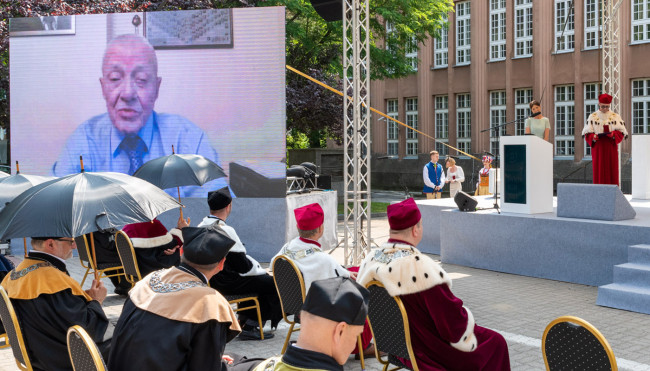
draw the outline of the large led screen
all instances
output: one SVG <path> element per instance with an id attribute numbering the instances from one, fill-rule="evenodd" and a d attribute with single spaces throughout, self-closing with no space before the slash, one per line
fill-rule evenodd
<path id="1" fill-rule="evenodd" d="M 181 197 L 205 197 L 207 192 L 229 184 L 237 197 L 285 197 L 285 22 L 284 7 L 267 8 L 223 9 L 49 17 L 12 19 L 10 23 L 11 158 L 20 162 L 21 171 L 28 174 L 62 176 L 80 171 L 80 155 L 86 171 L 111 171 L 132 173 L 146 161 L 173 153 L 202 155 L 218 163 L 228 176 L 208 182 L 202 187 L 181 187 Z"/>

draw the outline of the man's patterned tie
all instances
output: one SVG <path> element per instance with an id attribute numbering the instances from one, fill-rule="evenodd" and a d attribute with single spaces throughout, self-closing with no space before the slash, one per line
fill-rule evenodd
<path id="1" fill-rule="evenodd" d="M 148 149 L 143 140 L 137 135 L 127 135 L 123 140 L 119 146 L 127 155 L 129 159 L 130 165 L 129 169 L 128 174 L 131 175 L 141 167 L 143 163 L 144 154 L 148 152 Z"/>

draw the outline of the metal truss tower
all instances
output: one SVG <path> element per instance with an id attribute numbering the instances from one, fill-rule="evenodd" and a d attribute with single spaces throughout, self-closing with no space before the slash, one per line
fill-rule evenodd
<path id="1" fill-rule="evenodd" d="M 602 76 L 603 92 L 610 94 L 613 98 L 611 105 L 611 110 L 615 112 L 619 112 L 620 86 L 620 46 L 619 42 L 620 24 L 619 10 L 622 0 L 601 0 L 602 22 Z"/>
<path id="2" fill-rule="evenodd" d="M 358 265 L 365 255 L 371 242 L 371 206 L 370 177 L 371 172 L 369 95 L 370 85 L 369 13 L 368 0 L 343 0 L 343 34 L 344 128 L 344 242 L 345 265 Z"/>

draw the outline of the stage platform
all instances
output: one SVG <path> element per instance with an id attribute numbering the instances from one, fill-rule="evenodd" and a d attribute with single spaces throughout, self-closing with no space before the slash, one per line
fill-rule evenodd
<path id="1" fill-rule="evenodd" d="M 442 262 L 521 275 L 596 286 L 612 284 L 614 265 L 628 263 L 628 246 L 650 243 L 650 201 L 633 199 L 627 195 L 628 200 L 637 213 L 634 219 L 622 221 L 605 221 L 557 217 L 555 197 L 553 213 L 533 214 L 497 213 L 496 209 L 491 208 L 494 203 L 493 196 L 478 196 L 478 208 L 486 208 L 475 212 L 460 212 L 452 198 L 416 201 L 423 215 L 424 225 L 424 235 L 420 247 L 423 252 L 440 254 Z"/>

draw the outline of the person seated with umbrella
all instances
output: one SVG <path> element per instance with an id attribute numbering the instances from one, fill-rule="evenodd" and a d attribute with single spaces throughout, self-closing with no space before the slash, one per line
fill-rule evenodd
<path id="1" fill-rule="evenodd" d="M 238 236 L 234 228 L 225 222 L 232 210 L 232 197 L 228 187 L 224 187 L 216 191 L 208 192 L 208 202 L 210 213 L 197 227 L 218 225 L 236 242 L 228 254 L 223 270 L 214 276 L 210 281 L 210 285 L 224 295 L 254 294 L 258 296 L 263 323 L 270 319 L 272 328 L 276 328 L 282 317 L 281 306 L 273 278 L 261 266 L 255 259 L 248 255 L 245 247 Z M 239 320 L 243 330 L 239 337 L 242 340 L 260 340 L 256 311 L 252 309 L 239 313 Z M 274 337 L 272 332 L 264 335 L 265 339 Z"/>
<path id="2" fill-rule="evenodd" d="M 139 269 L 142 276 L 145 276 L 154 271 L 161 269 L 169 268 L 180 264 L 180 249 L 183 243 L 183 239 L 181 231 L 184 227 L 189 226 L 190 219 L 185 220 L 180 216 L 176 227 L 169 231 L 166 228 L 159 220 L 155 219 L 149 222 L 145 222 L 130 224 L 124 227 L 122 231 L 128 235 L 134 248 Z"/>
<path id="3" fill-rule="evenodd" d="M 109 322 L 102 308 L 102 303 L 108 293 L 102 282 L 93 280 L 91 288 L 84 291 L 76 280 L 69 276 L 65 261 L 71 257 L 76 246 L 73 237 L 40 237 L 32 237 L 31 243 L 33 248 L 22 262 L 3 279 L 2 285 L 10 298 L 20 322 L 31 364 L 35 370 L 73 370 L 68 355 L 66 336 L 69 327 L 76 325 L 83 327 L 97 344 L 103 356 L 108 357 L 110 342 L 106 337 Z"/>
<path id="4" fill-rule="evenodd" d="M 185 242 L 183 259 L 179 266 L 154 272 L 145 277 L 130 291 L 115 329 L 108 365 L 109 370 L 129 371 L 160 370 L 225 370 L 222 364 L 226 344 L 240 333 L 241 329 L 233 310 L 223 296 L 208 285 L 209 279 L 223 269 L 228 252 L 235 243 L 220 227 L 213 225 L 204 228 L 186 227 L 182 231 Z"/>

